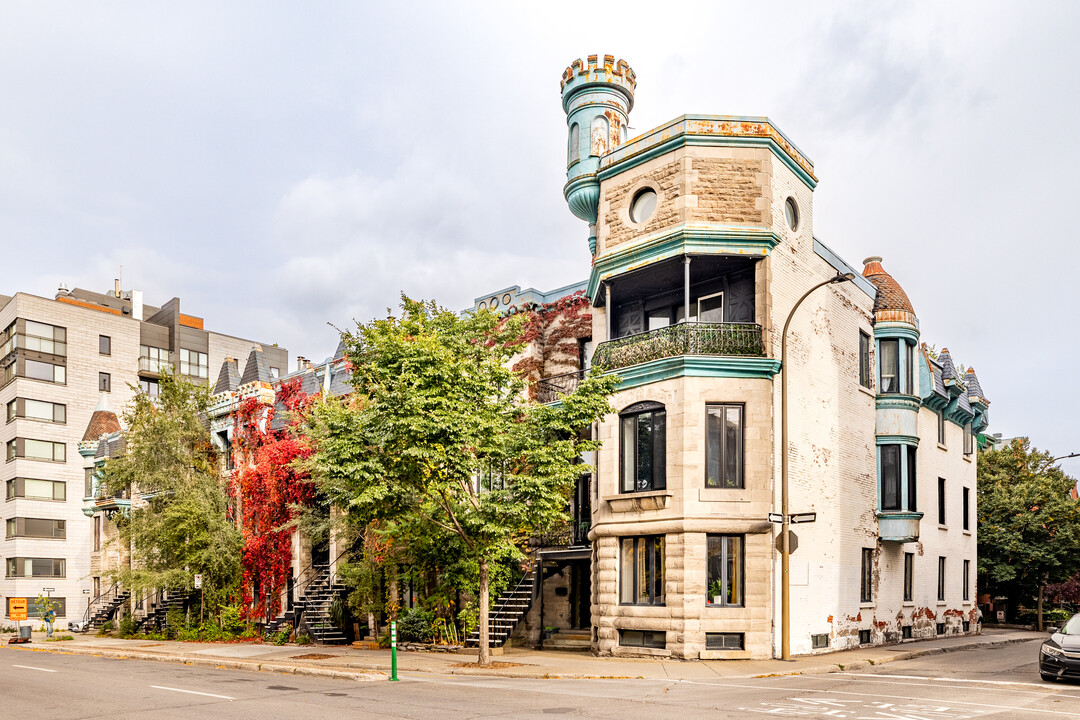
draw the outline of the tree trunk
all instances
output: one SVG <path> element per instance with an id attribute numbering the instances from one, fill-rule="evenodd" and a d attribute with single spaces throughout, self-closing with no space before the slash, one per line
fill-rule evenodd
<path id="1" fill-rule="evenodd" d="M 369 611 L 367 614 L 368 630 L 368 636 L 376 640 L 378 639 L 378 630 L 375 624 L 375 616 L 373 612 Z"/>
<path id="2" fill-rule="evenodd" d="M 1038 594 L 1037 607 L 1037 630 L 1040 632 L 1044 632 L 1043 608 L 1044 600 L 1044 585 L 1040 583 Z"/>
<path id="3" fill-rule="evenodd" d="M 479 610 L 479 646 L 478 665 L 483 666 L 489 665 L 491 660 L 489 622 L 489 570 L 486 558 L 480 558 L 479 563 L 479 596 L 478 600 Z"/>

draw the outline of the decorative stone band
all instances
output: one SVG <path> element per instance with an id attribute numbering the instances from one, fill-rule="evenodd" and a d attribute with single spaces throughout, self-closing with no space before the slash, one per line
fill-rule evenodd
<path id="1" fill-rule="evenodd" d="M 621 246 L 616 250 L 602 254 L 594 261 L 586 293 L 595 306 L 599 303 L 601 282 L 666 259 L 688 255 L 742 255 L 765 257 L 781 240 L 780 236 L 769 228 L 732 226 L 716 223 L 683 223 L 643 237 L 628 247 Z"/>
<path id="2" fill-rule="evenodd" d="M 766 117 L 713 116 L 705 115 L 683 115 L 645 135 L 637 137 L 606 154 L 601 161 L 601 180 L 685 145 L 745 145 L 769 148 L 783 162 L 812 190 L 817 184 L 812 162 Z"/>
<path id="3" fill-rule="evenodd" d="M 686 516 L 678 518 L 637 519 L 629 521 L 618 520 L 595 523 L 589 533 L 589 539 L 593 541 L 600 537 L 651 534 L 682 533 L 745 533 L 750 534 L 771 533 L 776 526 L 762 517 L 752 518 L 741 516 L 708 515 L 710 516 Z"/>

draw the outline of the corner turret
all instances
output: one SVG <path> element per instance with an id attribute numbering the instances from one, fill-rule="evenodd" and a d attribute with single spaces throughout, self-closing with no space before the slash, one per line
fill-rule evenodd
<path id="1" fill-rule="evenodd" d="M 602 65 L 598 63 L 598 55 L 588 55 L 586 65 L 578 58 L 564 71 L 561 82 L 562 101 L 568 124 L 568 181 L 564 188 L 564 194 L 572 213 L 589 223 L 589 252 L 596 254 L 596 225 L 600 191 L 597 175 L 600 157 L 615 149 L 627 139 L 628 114 L 633 107 L 636 75 L 625 60 L 615 61 L 613 55 L 604 55 Z"/>

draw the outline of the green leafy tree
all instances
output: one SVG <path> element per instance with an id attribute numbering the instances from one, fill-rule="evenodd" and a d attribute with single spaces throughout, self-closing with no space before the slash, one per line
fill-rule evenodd
<path id="1" fill-rule="evenodd" d="M 131 512 L 126 516 L 116 515 L 121 542 L 131 548 L 132 564 L 118 571 L 113 577 L 134 593 L 160 588 L 191 589 L 195 574 L 201 574 L 204 597 L 210 609 L 224 603 L 239 581 L 242 539 L 229 514 L 228 485 L 218 472 L 218 455 L 212 444 L 205 414 L 210 393 L 207 388 L 165 373 L 161 378 L 157 399 L 140 392 L 124 413 L 126 452 L 106 462 L 102 477 L 108 493 L 132 497 Z"/>
<path id="2" fill-rule="evenodd" d="M 986 591 L 1016 599 L 1037 597 L 1039 630 L 1042 629 L 1043 588 L 1048 584 L 1064 582 L 1080 568 L 1080 554 L 1075 550 L 1080 542 L 1080 504 L 1069 495 L 1077 482 L 1053 463 L 1051 455 L 1032 448 L 1027 438 L 1017 438 L 1001 449 L 981 452 L 978 457 L 978 569 Z"/>
<path id="3" fill-rule="evenodd" d="M 565 508 L 575 480 L 585 468 L 579 463 L 582 453 L 599 447 L 582 432 L 610 410 L 607 400 L 617 379 L 593 374 L 556 407 L 529 403 L 524 379 L 509 366 L 522 347 L 522 317 L 501 318 L 489 311 L 460 314 L 402 296 L 402 316 L 376 320 L 343 335 L 357 393 L 348 402 L 323 401 L 313 413 L 312 434 L 316 450 L 311 460 L 312 472 L 330 498 L 360 523 L 382 520 L 396 537 L 437 537 L 450 555 L 463 559 L 475 573 L 480 626 L 480 664 L 490 663 L 488 628 L 492 566 L 521 555 L 520 546 L 528 536 L 565 519 Z M 486 489 L 478 490 L 476 477 L 489 478 Z"/>

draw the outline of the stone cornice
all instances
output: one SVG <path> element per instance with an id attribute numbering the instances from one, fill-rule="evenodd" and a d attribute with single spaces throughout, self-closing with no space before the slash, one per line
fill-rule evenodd
<path id="1" fill-rule="evenodd" d="M 601 158 L 599 176 L 602 180 L 683 146 L 748 146 L 768 148 L 780 160 L 794 172 L 798 178 L 812 190 L 817 184 L 812 162 L 766 117 L 717 116 L 709 115 L 683 115 L 614 149 Z"/>

